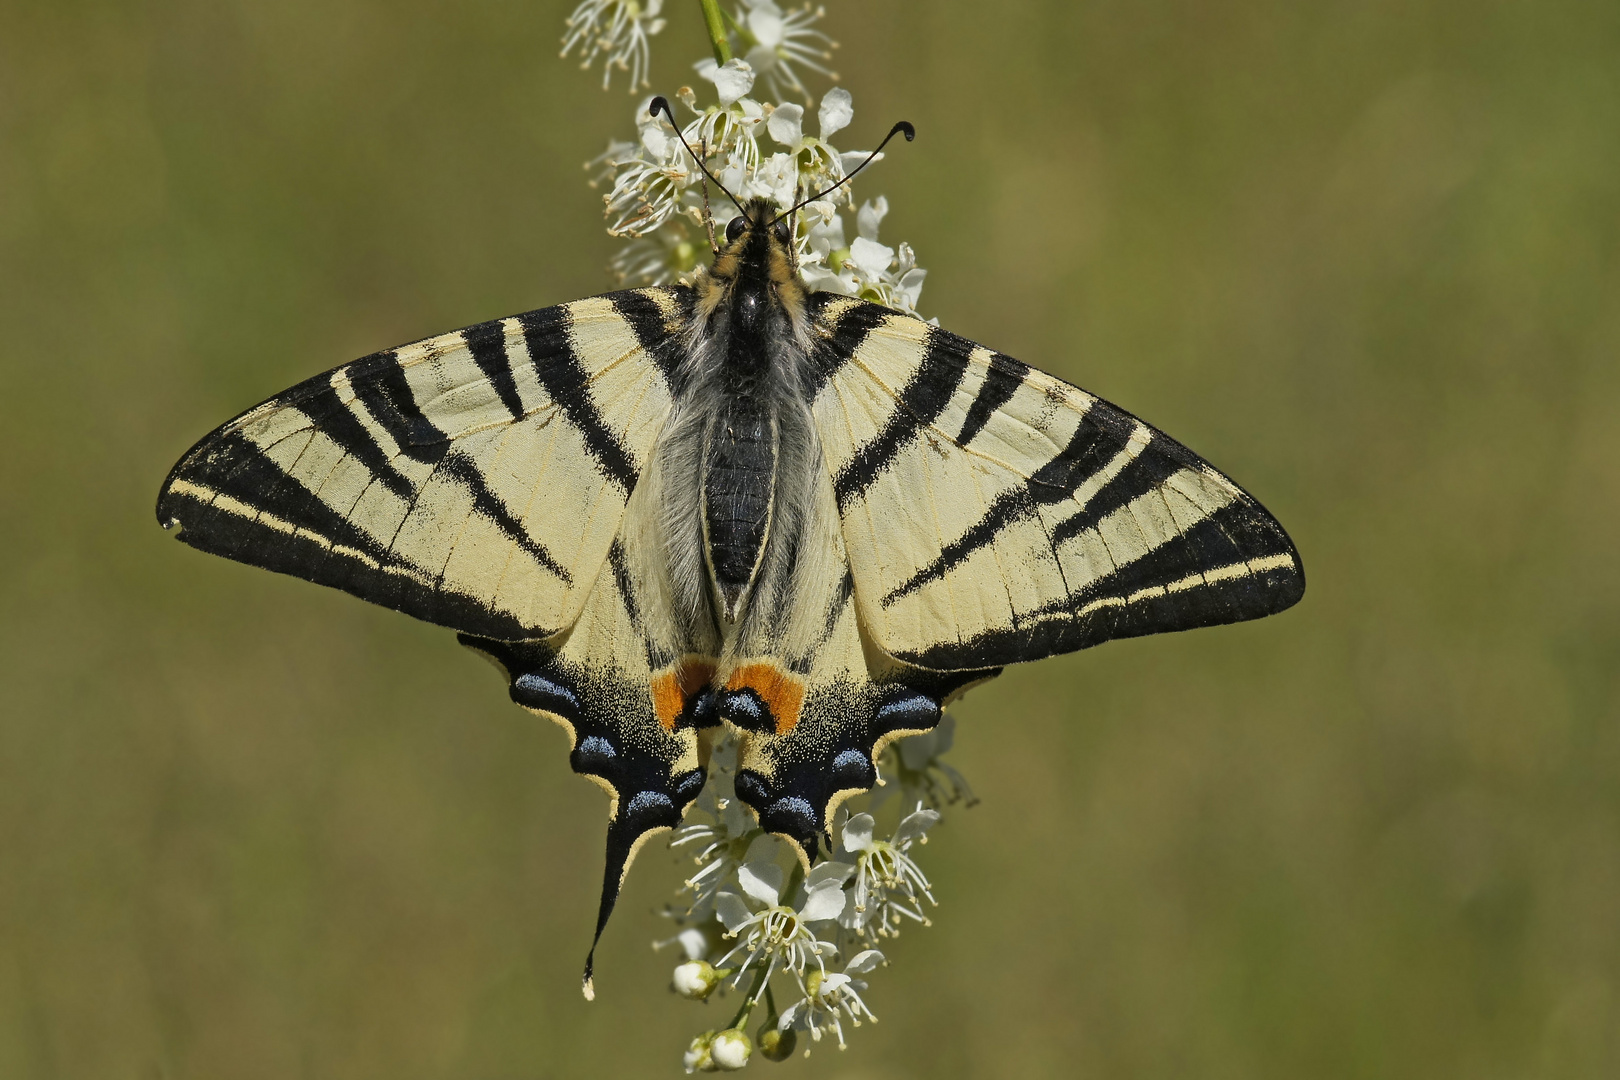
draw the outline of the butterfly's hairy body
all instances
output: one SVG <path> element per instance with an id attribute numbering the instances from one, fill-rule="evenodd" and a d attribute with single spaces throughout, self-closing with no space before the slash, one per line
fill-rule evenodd
<path id="1" fill-rule="evenodd" d="M 761 242 L 742 250 L 702 280 L 687 361 L 679 375 L 684 384 L 674 416 L 655 453 L 655 468 L 670 461 L 663 493 L 665 521 L 680 521 L 687 506 L 698 508 L 699 533 L 671 533 L 665 540 L 669 545 L 701 544 L 701 559 L 674 552 L 672 559 L 688 565 L 699 560 L 705 569 L 707 597 L 685 596 L 687 606 L 709 601 L 719 626 L 734 629 L 745 615 L 768 550 L 793 546 L 793 519 L 778 521 L 774 507 L 800 496 L 819 461 L 818 446 L 797 386 L 805 357 L 802 295 L 790 267 Z M 681 475 L 673 464 L 696 460 L 697 471 Z M 768 598 L 772 591 L 768 581 L 758 590 Z"/>
<path id="2" fill-rule="evenodd" d="M 876 759 L 892 738 L 933 728 L 946 701 L 1011 664 L 1133 636 L 1258 618 L 1287 608 L 1303 595 L 1303 573 L 1289 538 L 1264 508 L 1196 455 L 1126 412 L 1002 354 L 872 303 L 803 290 L 790 237 L 769 203 L 754 201 L 727 229 L 727 244 L 693 286 L 624 291 L 501 319 L 367 357 L 296 386 L 218 428 L 177 462 L 159 496 L 158 519 L 195 547 L 333 586 L 451 628 L 504 670 L 514 701 L 561 723 L 570 734 L 570 764 L 612 795 L 599 936 L 637 847 L 675 823 L 704 787 L 712 738 L 723 724 L 739 736 L 735 791 L 767 830 L 791 840 L 807 864 L 829 840 L 839 802 L 876 782 Z"/>

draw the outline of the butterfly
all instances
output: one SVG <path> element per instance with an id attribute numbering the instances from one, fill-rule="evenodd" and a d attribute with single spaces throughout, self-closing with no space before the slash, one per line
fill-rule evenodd
<path id="1" fill-rule="evenodd" d="M 841 801 L 874 786 L 877 760 L 892 739 L 932 730 L 947 702 L 1011 665 L 1133 636 L 1256 619 L 1291 607 L 1304 593 L 1303 567 L 1288 535 L 1257 501 L 1191 451 L 1136 417 L 1066 382 L 904 313 L 844 295 L 808 292 L 798 272 L 791 215 L 763 198 L 739 205 L 696 283 L 616 292 L 504 318 L 370 355 L 294 386 L 222 425 L 180 458 L 161 488 L 156 516 L 191 547 L 333 587 L 450 629 L 501 668 L 515 703 L 558 722 L 571 738 L 570 765 L 610 794 L 603 891 L 583 986 L 591 997 L 593 954 L 638 847 L 676 824 L 704 787 L 710 744 L 723 729 L 739 738 L 735 791 L 765 829 L 788 840 L 807 868 L 824 844 Z"/>

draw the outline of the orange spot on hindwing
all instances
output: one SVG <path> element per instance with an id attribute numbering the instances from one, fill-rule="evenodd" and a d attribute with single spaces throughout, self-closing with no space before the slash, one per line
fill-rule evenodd
<path id="1" fill-rule="evenodd" d="M 733 671 L 725 686 L 727 696 L 743 691 L 751 690 L 769 711 L 776 735 L 785 735 L 792 731 L 799 721 L 805 695 L 805 685 L 802 677 L 785 670 L 773 662 L 766 661 L 742 665 Z M 722 713 L 735 712 L 722 702 Z"/>
<path id="2" fill-rule="evenodd" d="M 680 718 L 693 698 L 707 688 L 714 675 L 715 665 L 711 659 L 689 656 L 652 676 L 650 686 L 656 718 L 665 731 L 673 732 Z"/>

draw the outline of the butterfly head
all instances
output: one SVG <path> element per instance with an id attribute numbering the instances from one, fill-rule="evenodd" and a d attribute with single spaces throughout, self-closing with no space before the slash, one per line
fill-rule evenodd
<path id="1" fill-rule="evenodd" d="M 798 277 L 792 218 L 781 215 L 775 204 L 765 199 L 753 199 L 744 205 L 743 212 L 730 220 L 725 229 L 725 244 L 717 254 L 709 275 L 730 303 L 732 316 L 740 327 L 746 329 L 763 317 L 766 307 L 773 302 L 795 305 L 802 296 L 803 289 Z"/>

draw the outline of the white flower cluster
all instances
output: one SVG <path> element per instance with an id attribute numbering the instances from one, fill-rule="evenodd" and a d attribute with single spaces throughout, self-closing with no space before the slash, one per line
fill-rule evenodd
<path id="1" fill-rule="evenodd" d="M 808 3 L 787 13 L 770 0 L 743 0 L 745 8 L 732 23 L 745 60 L 756 73 L 765 77 L 774 98 L 787 97 L 789 91 L 808 103 L 813 99 L 792 65 L 798 64 L 836 81 L 838 76 L 823 64 L 832 58 L 831 50 L 838 46 L 826 34 L 813 28 L 813 24 L 825 15 L 825 8 L 812 9 Z"/>
<path id="2" fill-rule="evenodd" d="M 785 13 L 770 0 L 746 0 L 745 7 L 729 20 L 732 47 L 741 55 L 721 65 L 709 57 L 694 65 L 699 76 L 713 86 L 715 102 L 702 105 L 693 89 L 683 86 L 675 96 L 692 115 L 680 133 L 725 188 L 740 201 L 762 196 L 784 209 L 843 180 L 869 154 L 840 150 L 830 141 L 853 121 L 853 97 L 839 87 L 823 94 L 814 112 L 815 134 L 806 133 L 808 94 L 798 68 L 831 75 L 823 65 L 832 44 L 814 25 L 824 11 L 807 7 Z M 723 192 L 713 190 L 683 145 L 667 115 L 649 116 L 647 101 L 636 110 L 637 139 L 614 142 L 586 168 L 594 170 L 593 185 L 604 185 L 608 233 L 627 240 L 609 266 L 621 287 L 693 281 L 705 252 L 738 210 Z M 857 205 L 848 184 L 805 206 L 795 218 L 800 273 L 809 289 L 861 297 L 915 315 L 925 275 L 909 245 L 885 246 L 877 236 L 889 203 L 882 197 Z M 611 25 L 626 27 L 619 37 L 592 39 L 609 58 L 632 56 L 632 74 L 645 68 L 645 35 L 663 22 L 637 23 L 623 11 L 657 14 L 657 5 L 613 4 L 590 0 L 574 14 L 616 11 Z M 807 103 L 762 101 L 750 96 L 761 76 L 776 99 L 791 91 Z"/>
<path id="3" fill-rule="evenodd" d="M 684 1059 L 688 1072 L 738 1069 L 747 1063 L 756 1049 L 769 1060 L 785 1060 L 795 1049 L 801 1032 L 817 1043 L 830 1033 L 842 1050 L 846 1045 L 845 1027 L 876 1020 L 864 997 L 869 986 L 863 977 L 887 962 L 874 943 L 897 936 L 905 921 L 928 925 L 922 902 L 937 905 L 930 884 L 912 854 L 942 815 L 922 805 L 921 790 L 891 779 L 885 787 L 899 787 L 911 808 L 884 840 L 879 838 L 873 813 L 844 813 L 835 858 L 818 863 L 806 874 L 783 842 L 761 830 L 734 794 L 735 742 L 723 736 L 710 759 L 710 780 L 693 811 L 694 822 L 678 830 L 670 846 L 695 853 L 698 869 L 685 881 L 670 915 L 683 926 L 678 934 L 654 947 L 678 944 L 686 957 L 675 967 L 670 984 L 678 995 L 702 1002 L 727 991 L 743 992 L 743 1001 L 727 1027 L 702 1033 L 691 1042 Z M 888 771 L 900 770 L 906 742 L 919 742 L 923 768 L 902 770 L 919 777 L 939 767 L 933 735 L 904 740 L 884 757 Z M 746 1028 L 761 1006 L 766 1016 L 751 1039 Z M 786 1006 L 778 1009 L 775 984 L 786 981 Z"/>
<path id="4" fill-rule="evenodd" d="M 649 58 L 649 37 L 662 31 L 667 21 L 659 16 L 664 0 L 582 0 L 567 20 L 561 56 L 566 58 L 577 47 L 582 57 L 581 69 L 589 69 L 600 55 L 603 59 L 603 88 L 608 89 L 614 69 L 629 71 L 631 92 L 648 85 L 646 75 Z"/>
<path id="5" fill-rule="evenodd" d="M 694 857 L 698 868 L 684 883 L 669 913 L 681 930 L 659 946 L 677 944 L 685 957 L 674 969 L 670 986 L 681 996 L 701 1002 L 736 992 L 743 999 L 729 1023 L 693 1038 L 684 1058 L 687 1072 L 740 1069 L 755 1055 L 785 1061 L 804 1033 L 812 1044 L 831 1034 L 844 1049 L 846 1028 L 877 1020 L 866 1003 L 867 976 L 888 961 L 875 945 L 893 938 L 906 923 L 929 924 L 923 906 L 937 901 L 913 854 L 948 803 L 972 796 L 961 776 L 938 759 L 950 746 L 952 720 L 947 714 L 933 732 L 891 745 L 879 766 L 890 779 L 841 813 L 834 856 L 806 872 L 785 843 L 764 832 L 734 793 L 735 741 L 723 735 L 711 756 L 709 782 L 671 846 Z M 608 232 L 626 241 L 610 266 L 622 287 L 691 281 L 737 211 L 731 199 L 768 198 L 784 211 L 817 194 L 794 218 L 798 270 L 809 289 L 860 297 L 915 315 L 925 275 L 908 244 L 890 247 L 878 238 L 889 204 L 883 196 L 858 204 L 847 182 L 828 193 L 871 155 L 837 148 L 832 141 L 854 120 L 853 97 L 837 87 L 815 99 L 803 82 L 802 71 L 837 79 L 827 66 L 834 43 L 815 26 L 825 12 L 809 5 L 786 11 L 770 0 L 742 0 L 740 9 L 722 17 L 733 59 L 694 65 L 715 99 L 705 104 L 686 86 L 674 96 L 691 115 L 678 134 L 668 114 L 649 115 L 650 98 L 636 108 L 636 139 L 614 142 L 591 164 L 594 185 L 604 186 Z M 563 56 L 577 49 L 588 69 L 601 57 L 606 88 L 615 68 L 629 72 L 632 91 L 647 87 L 648 38 L 663 29 L 662 0 L 583 0 L 567 22 Z M 876 817 L 898 789 L 903 814 L 881 840 Z M 682 143 L 682 137 L 726 190 L 715 191 Z M 772 100 L 751 96 L 761 79 Z M 764 1016 L 751 1038 L 747 1030 L 757 1012 Z M 701 0 L 707 15 L 717 14 L 713 0 Z M 815 134 L 805 131 L 813 106 Z"/>

